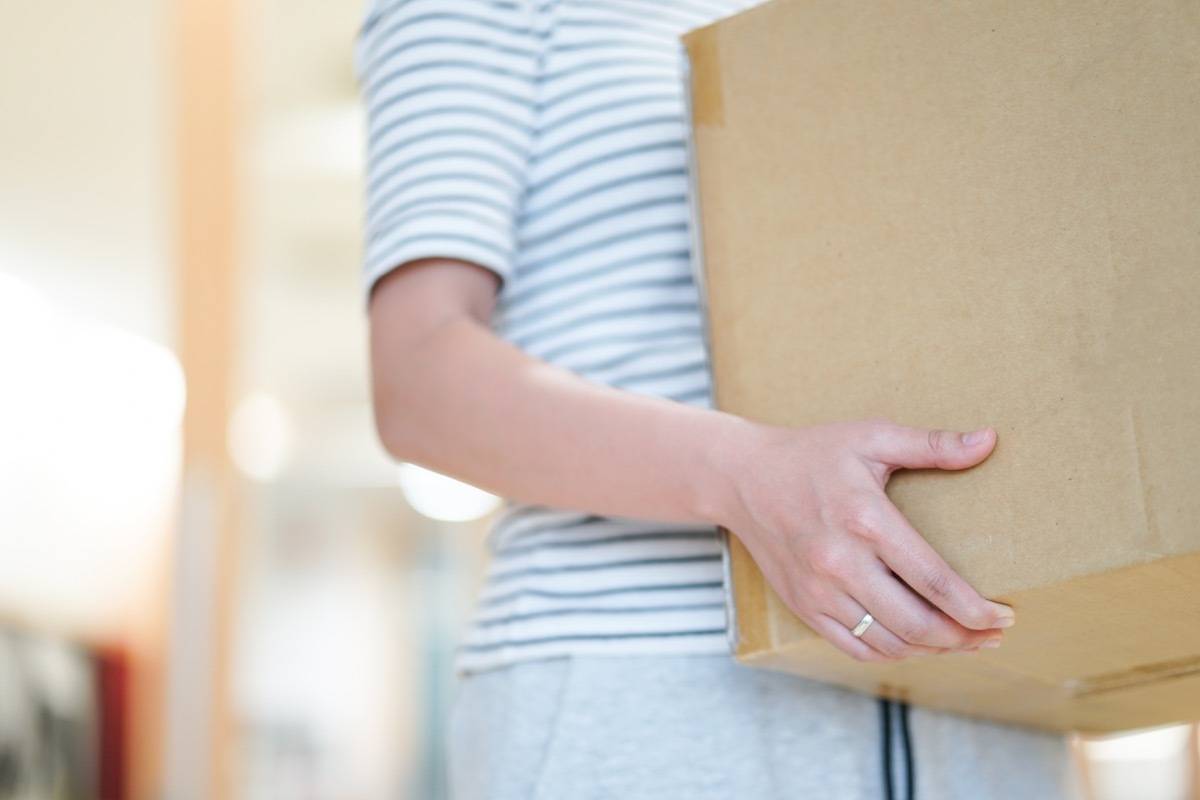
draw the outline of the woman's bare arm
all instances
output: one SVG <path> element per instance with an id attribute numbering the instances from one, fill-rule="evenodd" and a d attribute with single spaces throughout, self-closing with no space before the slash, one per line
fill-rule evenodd
<path id="1" fill-rule="evenodd" d="M 911 429 L 878 420 L 787 430 L 756 424 L 732 415 L 606 388 L 525 355 L 489 330 L 498 279 L 485 269 L 460 262 L 432 259 L 404 265 L 378 282 L 370 304 L 371 356 L 377 429 L 387 451 L 397 459 L 418 463 L 523 502 L 620 516 L 725 526 L 738 533 L 783 599 L 808 623 L 855 658 L 873 659 L 976 646 L 999 638 L 997 628 L 1011 624 L 1011 610 L 982 598 L 944 563 L 893 507 L 882 490 L 893 470 L 906 467 L 963 469 L 988 457 L 996 438 L 988 429 L 967 445 L 959 434 Z M 847 632 L 861 615 L 862 603 L 880 620 L 861 642 Z"/>
<path id="2" fill-rule="evenodd" d="M 734 436 L 744 423 L 736 417 L 592 384 L 569 372 L 534 359 L 497 337 L 489 328 L 497 278 L 481 268 L 459 263 L 426 261 L 408 265 L 384 278 L 375 290 L 370 307 L 372 366 L 377 427 L 384 446 L 397 459 L 418 463 L 513 499 L 555 507 L 675 522 L 708 523 L 723 502 L 715 496 L 729 489 L 716 453 L 721 437 Z"/>

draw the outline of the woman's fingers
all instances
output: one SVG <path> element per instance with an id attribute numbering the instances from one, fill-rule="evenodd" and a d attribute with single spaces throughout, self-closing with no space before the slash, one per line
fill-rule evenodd
<path id="1" fill-rule="evenodd" d="M 869 540 L 884 563 L 915 591 L 964 628 L 979 631 L 1012 626 L 1014 619 L 1013 609 L 983 598 L 942 559 L 881 491 L 876 501 L 871 502 L 852 521 L 854 532 Z M 991 427 L 968 433 L 908 427 L 885 422 L 875 424 L 860 449 L 884 484 L 894 468 L 933 468 L 947 470 L 966 469 L 986 459 L 996 445 L 996 433 Z M 914 636 L 948 637 L 952 630 L 927 616 L 922 620 L 914 614 L 902 621 L 902 631 L 911 628 Z"/>
<path id="2" fill-rule="evenodd" d="M 879 558 L 911 588 L 964 627 L 978 631 L 1009 627 L 1015 622 L 1015 614 L 1010 607 L 985 599 L 957 574 L 909 523 L 894 505 L 884 496 L 877 505 L 879 534 L 871 537 Z"/>
<path id="3" fill-rule="evenodd" d="M 877 613 L 871 612 L 874 620 L 859 638 L 879 652 L 890 658 L 900 659 L 918 655 L 928 655 L 942 653 L 946 649 L 907 641 L 896 634 Z M 831 616 L 843 622 L 843 626 L 853 633 L 853 629 L 861 622 L 868 610 L 857 599 L 848 595 L 844 595 L 839 599 L 837 612 Z"/>
<path id="4" fill-rule="evenodd" d="M 914 428 L 888 423 L 879 423 L 868 436 L 862 454 L 890 468 L 959 470 L 971 467 L 986 459 L 996 445 L 996 432 L 990 428 L 964 433 L 945 430 Z"/>
<path id="5" fill-rule="evenodd" d="M 853 636 L 850 629 L 837 620 L 826 614 L 819 614 L 809 620 L 809 624 L 824 638 L 840 650 L 856 660 L 866 662 L 881 662 L 894 661 L 894 658 L 887 656 L 859 638 Z"/>
<path id="6" fill-rule="evenodd" d="M 869 610 L 876 621 L 868 629 L 862 638 L 884 654 L 894 657 L 903 657 L 921 652 L 976 649 L 985 641 L 1000 636 L 997 630 L 976 631 L 966 628 L 930 604 L 892 574 L 886 566 L 865 547 L 848 547 L 841 550 L 838 558 L 826 558 L 822 563 L 825 576 L 835 584 L 825 591 L 821 603 L 827 613 L 852 630 Z"/>
<path id="7" fill-rule="evenodd" d="M 1000 638 L 1000 631 L 992 629 L 981 631 L 966 628 L 919 596 L 908 586 L 894 576 L 882 562 L 876 561 L 851 590 L 855 601 L 870 609 L 877 622 L 905 643 L 915 646 L 924 646 L 938 651 L 976 649 L 986 641 Z"/>

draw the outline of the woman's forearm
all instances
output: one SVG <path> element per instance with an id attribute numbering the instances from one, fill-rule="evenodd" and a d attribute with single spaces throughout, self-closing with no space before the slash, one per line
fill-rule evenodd
<path id="1" fill-rule="evenodd" d="M 412 298 L 380 297 L 375 302 L 388 304 L 399 325 L 380 324 L 378 312 L 372 323 L 376 414 L 382 440 L 393 457 L 418 463 L 519 501 L 604 514 L 681 522 L 718 523 L 729 489 L 730 456 L 726 451 L 750 424 L 733 416 L 592 384 L 576 375 L 531 358 L 496 336 L 470 309 L 416 309 Z"/>

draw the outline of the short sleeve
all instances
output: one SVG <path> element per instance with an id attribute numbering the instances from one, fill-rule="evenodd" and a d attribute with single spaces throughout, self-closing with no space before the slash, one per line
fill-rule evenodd
<path id="1" fill-rule="evenodd" d="M 357 42 L 356 65 L 367 118 L 366 212 L 363 277 L 366 294 L 390 270 L 412 260 L 433 257 L 460 259 L 481 265 L 507 280 L 513 269 L 516 221 L 525 185 L 535 122 L 537 73 L 541 52 L 531 0 L 375 0 L 365 19 Z"/>

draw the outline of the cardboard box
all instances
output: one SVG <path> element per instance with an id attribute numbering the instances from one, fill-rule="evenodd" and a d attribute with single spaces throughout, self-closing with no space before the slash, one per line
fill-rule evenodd
<path id="1" fill-rule="evenodd" d="M 1200 15 L 1197 2 L 1070 0 L 1064 3 L 847 3 L 840 0 L 777 0 L 686 36 L 692 62 L 694 139 L 716 397 L 719 407 L 768 423 L 799 426 L 843 419 L 885 417 L 916 426 L 970 429 L 989 423 L 999 431 L 999 447 L 987 463 L 966 473 L 900 472 L 888 492 L 917 528 L 981 593 L 1015 606 L 1018 620 L 1000 650 L 876 665 L 853 662 L 816 636 L 782 605 L 734 536 L 729 551 L 737 655 L 742 661 L 947 710 L 1051 729 L 1111 731 L 1200 718 Z"/>

